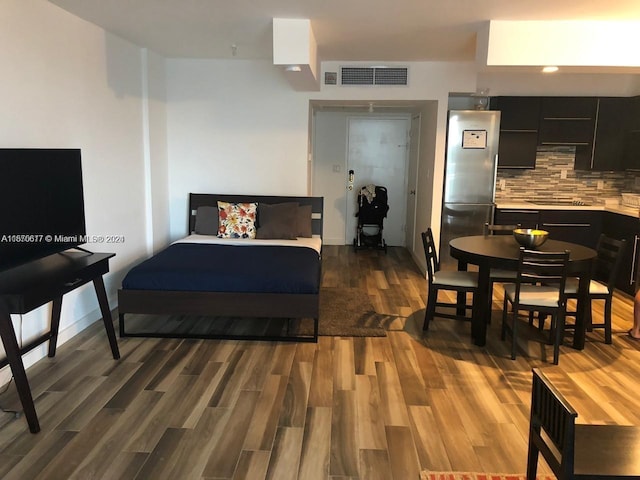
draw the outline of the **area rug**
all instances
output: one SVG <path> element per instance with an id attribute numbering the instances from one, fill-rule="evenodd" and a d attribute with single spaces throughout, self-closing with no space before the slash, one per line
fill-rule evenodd
<path id="1" fill-rule="evenodd" d="M 522 474 L 481 473 L 471 472 L 442 472 L 422 471 L 420 474 L 420 480 L 526 480 L 526 475 Z M 549 475 L 544 475 L 540 476 L 536 476 L 537 480 L 555 480 L 555 476 Z"/>
<path id="2" fill-rule="evenodd" d="M 381 314 L 376 312 L 366 292 L 357 288 L 334 288 L 327 287 L 321 288 L 320 295 L 319 336 L 369 337 L 386 337 L 386 328 L 399 317 L 391 315 Z M 302 322 L 299 333 L 310 334 L 311 330 L 308 322 Z"/>

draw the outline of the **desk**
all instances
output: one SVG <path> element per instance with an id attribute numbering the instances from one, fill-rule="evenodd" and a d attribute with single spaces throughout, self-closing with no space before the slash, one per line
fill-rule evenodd
<path id="1" fill-rule="evenodd" d="M 458 260 L 459 270 L 466 270 L 468 264 L 477 265 L 479 270 L 479 292 L 474 297 L 472 321 L 472 337 L 476 345 L 482 346 L 486 344 L 487 321 L 491 314 L 492 293 L 490 289 L 489 273 L 491 268 L 496 268 L 510 270 L 517 270 L 519 258 L 519 245 L 513 236 L 499 235 L 492 236 L 478 236 L 460 237 L 450 241 L 450 252 L 452 257 Z M 588 291 L 593 260 L 597 255 L 596 250 L 576 244 L 548 239 L 538 250 L 548 252 L 570 250 L 569 268 L 569 275 L 579 278 L 578 296 L 575 333 L 573 347 L 580 350 L 584 348 L 585 334 L 585 308 L 589 305 L 588 298 Z"/>
<path id="2" fill-rule="evenodd" d="M 118 347 L 102 276 L 109 271 L 108 260 L 116 254 L 108 253 L 89 253 L 68 251 L 40 259 L 0 273 L 0 336 L 4 345 L 7 359 L 0 361 L 0 368 L 9 364 L 31 433 L 37 433 L 40 429 L 38 420 L 21 356 L 48 340 L 49 344 L 48 357 L 55 356 L 63 295 L 89 282 L 93 282 L 106 331 L 114 359 L 120 358 Z M 50 331 L 21 347 L 18 344 L 10 314 L 24 314 L 51 301 L 53 301 Z"/>

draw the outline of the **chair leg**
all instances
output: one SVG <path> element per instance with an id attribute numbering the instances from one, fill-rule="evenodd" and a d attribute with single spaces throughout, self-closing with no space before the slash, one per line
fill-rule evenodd
<path id="1" fill-rule="evenodd" d="M 507 317 L 508 301 L 506 295 L 505 296 L 503 303 L 502 319 L 501 332 L 501 340 L 504 341 L 506 337 L 506 327 Z"/>
<path id="2" fill-rule="evenodd" d="M 592 301 L 590 298 L 585 313 L 586 316 L 585 319 L 586 330 L 590 332 L 593 331 L 593 327 L 592 308 Z"/>
<path id="3" fill-rule="evenodd" d="M 608 297 L 605 301 L 604 317 L 605 339 L 605 344 L 612 344 L 612 330 L 611 321 L 612 301 L 612 297 Z"/>
<path id="4" fill-rule="evenodd" d="M 517 326 L 518 322 L 517 318 L 518 314 L 518 311 L 514 309 L 513 312 L 513 319 L 511 331 L 512 335 L 511 354 L 511 359 L 514 360 L 516 359 L 517 335 Z"/>
<path id="5" fill-rule="evenodd" d="M 552 325 L 556 324 L 555 325 L 554 355 L 553 362 L 556 366 L 558 364 L 559 360 L 560 347 L 563 342 L 565 326 L 564 315 L 561 313 L 553 316 L 552 319 Z"/>
<path id="6" fill-rule="evenodd" d="M 526 476 L 527 480 L 536 480 L 538 460 L 539 454 L 539 450 L 533 441 L 532 438 L 534 434 L 534 428 L 536 427 L 531 427 L 531 430 L 529 434 L 529 441 L 527 461 L 527 465 Z M 538 430 L 538 436 L 540 433 Z"/>
<path id="7" fill-rule="evenodd" d="M 436 305 L 437 301 L 438 289 L 429 289 L 428 296 L 427 305 L 425 313 L 425 317 L 423 327 L 423 331 L 428 331 L 430 321 L 434 318 Z"/>

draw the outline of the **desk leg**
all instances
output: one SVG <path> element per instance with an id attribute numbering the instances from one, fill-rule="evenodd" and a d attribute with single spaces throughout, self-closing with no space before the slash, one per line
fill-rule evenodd
<path id="1" fill-rule="evenodd" d="M 112 320 L 112 318 L 108 303 L 104 284 L 102 276 L 98 276 L 93 281 L 100 308 L 102 315 L 105 328 L 111 348 L 114 359 L 119 359 L 120 355 Z"/>
<path id="2" fill-rule="evenodd" d="M 30 431 L 35 434 L 40 431 L 40 428 L 30 388 L 22 360 L 20 351 L 10 315 L 4 311 L 0 309 L 0 336 L 2 340 L 6 354 L 15 382 L 16 387 Z"/>
<path id="3" fill-rule="evenodd" d="M 587 319 L 586 309 L 591 307 L 588 296 L 590 280 L 591 279 L 589 274 L 583 274 L 579 277 L 578 298 L 576 312 L 575 329 L 574 334 L 573 347 L 579 350 L 583 350 L 585 345 L 585 332 L 587 325 L 586 319 Z"/>
<path id="4" fill-rule="evenodd" d="M 62 297 L 61 295 L 60 297 L 56 297 L 53 301 L 52 309 L 51 320 L 50 334 L 48 356 L 50 357 L 54 357 L 56 352 L 58 334 L 61 315 Z"/>
<path id="5" fill-rule="evenodd" d="M 487 265 L 479 265 L 478 280 L 478 292 L 473 299 L 472 332 L 472 338 L 476 346 L 482 346 L 486 345 L 487 326 L 491 310 L 491 296 L 489 276 L 490 270 Z"/>

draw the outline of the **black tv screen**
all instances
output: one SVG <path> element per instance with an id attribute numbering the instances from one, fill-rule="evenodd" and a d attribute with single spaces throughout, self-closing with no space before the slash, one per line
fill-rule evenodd
<path id="1" fill-rule="evenodd" d="M 81 160 L 81 153 L 79 149 L 0 149 L 0 270 L 14 267 L 21 264 L 75 247 L 85 242 L 86 235 Z"/>

